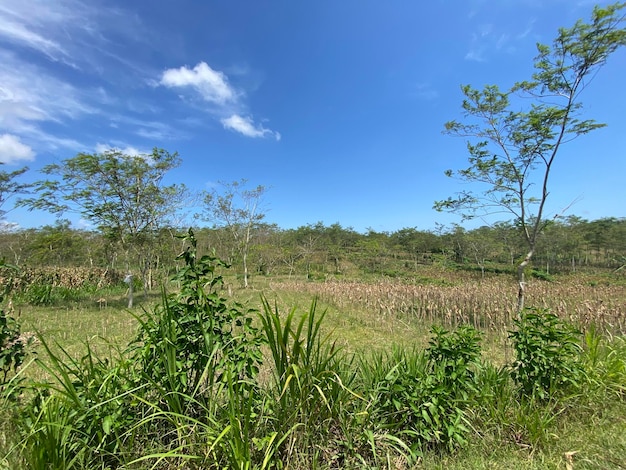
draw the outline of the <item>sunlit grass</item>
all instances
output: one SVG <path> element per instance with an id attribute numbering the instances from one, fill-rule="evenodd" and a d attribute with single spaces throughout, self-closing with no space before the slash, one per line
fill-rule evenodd
<path id="1" fill-rule="evenodd" d="M 591 388 L 580 398 L 574 397 L 553 417 L 551 408 L 524 408 L 511 389 L 504 394 L 502 407 L 488 412 L 479 408 L 468 415 L 475 428 L 469 436 L 467 446 L 453 452 L 427 451 L 410 467 L 400 446 L 383 432 L 367 434 L 364 429 L 351 429 L 354 423 L 337 415 L 355 411 L 338 401 L 328 420 L 336 427 L 326 431 L 323 439 L 301 424 L 304 419 L 301 415 L 281 434 L 270 434 L 275 415 L 255 414 L 246 418 L 267 428 L 271 446 L 288 445 L 289 468 L 331 468 L 329 462 L 340 462 L 346 445 L 373 447 L 378 468 L 486 468 L 598 468 L 622 468 L 626 451 L 626 430 L 625 385 L 620 385 L 626 362 L 626 347 L 612 358 L 598 353 L 598 359 L 607 369 L 598 368 L 597 389 Z M 326 312 L 319 333 L 345 357 L 367 358 L 399 348 L 422 350 L 428 346 L 431 325 L 440 324 L 452 328 L 462 322 L 436 312 L 445 312 L 445 308 L 433 308 L 433 315 L 416 315 L 403 307 L 398 293 L 408 292 L 403 282 L 310 282 L 285 278 L 253 277 L 251 288 L 243 290 L 235 276 L 227 278 L 223 295 L 241 301 L 263 313 L 262 294 L 283 322 L 293 312 L 292 324 L 297 324 L 310 310 L 312 300 L 318 295 L 317 312 Z M 151 310 L 161 299 L 156 291 L 146 298 L 139 292 L 133 309 L 126 308 L 127 300 L 123 291 L 109 294 L 105 305 L 92 299 L 61 306 L 35 307 L 17 304 L 23 332 L 38 332 L 55 353 L 57 342 L 72 357 L 79 359 L 86 354 L 86 343 L 94 356 L 107 358 L 111 347 L 124 348 L 137 334 L 138 324 L 135 315 L 144 309 Z M 600 286 L 573 277 L 559 279 L 557 283 L 534 282 L 529 290 L 552 294 L 549 300 L 562 317 L 582 320 L 581 327 L 591 321 L 569 313 L 568 306 L 577 304 L 584 295 L 589 296 L 582 311 L 594 312 L 593 305 L 605 305 L 605 315 L 621 315 L 624 299 L 624 286 L 610 283 Z M 515 287 L 509 277 L 476 280 L 476 276 L 440 271 L 442 283 L 425 285 L 432 301 L 453 302 L 456 296 L 486 296 L 481 302 L 509 302 L 509 291 L 498 300 L 495 292 Z M 147 417 L 157 423 L 163 419 L 182 420 L 180 432 L 196 433 L 182 457 L 162 461 L 192 465 L 188 452 L 206 453 L 211 438 L 229 446 L 229 439 L 244 439 L 245 432 L 254 435 L 254 429 L 235 430 L 245 419 L 232 417 L 223 429 L 218 422 L 200 425 L 190 418 L 166 416 L 154 406 L 154 415 Z M 508 341 L 508 325 L 502 322 L 496 326 L 482 323 L 482 359 L 497 368 L 512 361 L 513 352 Z M 263 347 L 265 361 L 257 381 L 277 401 L 287 393 L 279 387 L 271 391 L 271 385 L 276 381 L 269 348 Z M 313 378 L 310 383 L 314 395 L 323 398 L 317 403 L 304 395 L 297 406 L 317 405 L 310 413 L 319 413 L 328 394 Z M 363 405 L 362 416 L 367 416 L 367 396 L 347 388 L 339 390 L 351 399 L 350 406 Z M 11 423 L 0 421 L 0 449 L 6 449 L 5 437 L 11 433 Z M 50 378 L 44 370 L 31 366 L 24 373 L 36 379 Z M 157 459 L 137 460 L 132 468 L 149 468 Z M 368 468 L 354 459 L 345 461 L 341 468 Z M 303 442 L 315 443 L 319 455 L 315 458 L 308 448 L 298 448 Z M 246 455 L 245 441 L 234 441 L 232 450 Z M 299 394 L 307 383 L 295 373 L 290 380 L 298 380 Z M 605 390 L 599 385 L 612 380 L 617 384 L 615 389 Z M 358 361 L 353 361 L 345 372 L 358 372 Z M 46 362 L 45 352 L 40 344 L 33 347 Z M 524 430 L 522 425 L 535 422 L 538 429 Z M 155 441 L 153 453 L 160 451 Z M 274 414 L 290 410 L 275 409 Z M 253 319 L 260 326 L 260 317 Z M 357 432 L 345 438 L 347 432 Z"/>

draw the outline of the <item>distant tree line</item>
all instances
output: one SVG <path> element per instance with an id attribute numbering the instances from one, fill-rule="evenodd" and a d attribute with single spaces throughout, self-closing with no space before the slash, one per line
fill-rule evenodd
<path id="1" fill-rule="evenodd" d="M 328 276 L 353 276 L 374 275 L 411 277 L 422 266 L 434 265 L 475 270 L 484 275 L 490 271 L 514 272 L 527 254 L 526 226 L 517 220 L 467 230 L 458 224 L 434 231 L 408 227 L 394 232 L 380 232 L 370 229 L 362 233 L 336 223 L 328 226 L 320 222 L 291 229 L 284 229 L 265 222 L 264 186 L 249 188 L 246 180 L 218 184 L 210 191 L 194 193 L 183 185 L 167 183 L 167 176 L 181 161 L 177 154 L 155 148 L 150 155 L 127 155 L 113 149 L 99 154 L 80 154 L 43 168 L 44 179 L 27 185 L 20 180 L 26 169 L 10 172 L 0 170 L 0 216 L 12 209 L 5 204 L 9 198 L 15 199 L 15 205 L 56 214 L 58 218 L 55 224 L 27 230 L 6 223 L 0 227 L 0 257 L 12 264 L 25 267 L 78 266 L 109 269 L 136 276 L 146 291 L 170 276 L 176 268 L 175 258 L 185 247 L 176 235 L 185 232 L 192 218 L 200 252 L 215 251 L 218 256 L 235 266 L 243 286 L 248 286 L 249 277 L 257 275 L 283 275 L 325 280 Z M 593 268 L 620 270 L 626 263 L 626 218 L 607 218 L 591 221 L 572 216 L 544 222 L 536 237 L 531 267 L 547 274 Z M 65 217 L 66 213 L 79 215 L 91 225 L 91 230 L 75 229 Z"/>
<path id="2" fill-rule="evenodd" d="M 457 225 L 437 232 L 408 227 L 394 232 L 380 232 L 370 229 L 364 234 L 338 224 L 326 225 L 320 222 L 291 229 L 284 229 L 272 224 L 256 222 L 250 226 L 246 268 L 251 276 L 276 275 L 324 279 L 328 277 L 373 275 L 410 277 L 424 266 L 437 265 L 460 269 L 471 269 L 482 273 L 508 271 L 513 272 L 525 248 L 517 227 L 513 223 L 504 222 L 469 230 Z M 145 265 L 129 265 L 125 255 L 125 246 L 103 232 L 74 229 L 67 220 L 60 220 L 55 224 L 33 229 L 12 230 L 0 234 L 0 256 L 15 265 L 32 267 L 47 266 L 84 266 L 149 273 L 149 288 L 171 275 L 175 267 L 174 259 L 183 249 L 181 241 L 174 235 L 184 232 L 183 228 L 163 227 L 153 233 L 149 258 L 134 258 Z M 574 216 L 550 223 L 539 238 L 533 264 L 534 268 L 548 274 L 573 272 L 586 269 L 619 269 L 626 264 L 626 218 L 606 218 L 590 221 Z M 232 229 L 225 227 L 199 227 L 195 229 L 200 253 L 214 250 L 218 256 L 235 266 L 244 284 L 244 276 L 240 240 L 232 236 Z"/>

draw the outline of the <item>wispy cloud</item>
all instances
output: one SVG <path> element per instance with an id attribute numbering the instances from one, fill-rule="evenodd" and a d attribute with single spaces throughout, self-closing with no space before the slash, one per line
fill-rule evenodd
<path id="1" fill-rule="evenodd" d="M 125 114 L 117 113 L 109 116 L 109 127 L 116 129 L 126 129 L 128 132 L 140 137 L 151 140 L 161 141 L 174 140 L 188 137 L 187 133 L 173 127 L 169 124 L 151 119 L 142 117 L 135 117 Z"/>
<path id="2" fill-rule="evenodd" d="M 259 124 L 255 124 L 251 117 L 234 114 L 227 118 L 221 119 L 224 128 L 238 132 L 248 137 L 256 138 L 269 136 L 273 136 L 278 142 L 281 138 L 280 133 L 265 128 Z"/>
<path id="3" fill-rule="evenodd" d="M 12 164 L 24 161 L 33 161 L 35 154 L 31 147 L 21 142 L 20 138 L 14 135 L 8 134 L 2 134 L 0 137 L 0 162 L 6 164 Z"/>
<path id="4" fill-rule="evenodd" d="M 417 83 L 412 93 L 413 96 L 423 100 L 427 100 L 428 101 L 437 99 L 439 96 L 439 92 L 435 89 L 428 83 Z"/>
<path id="5" fill-rule="evenodd" d="M 117 128 L 119 133 L 133 134 L 138 138 L 165 140 L 185 135 L 153 119 L 158 109 L 153 103 L 145 103 L 141 98 L 119 99 L 125 94 L 117 88 L 116 77 L 125 77 L 135 88 L 137 82 L 143 82 L 148 75 L 146 69 L 140 76 L 139 66 L 128 67 L 117 59 L 112 50 L 119 44 L 134 40 L 132 36 L 140 25 L 122 11 L 73 0 L 34 0 L 26 2 L 19 0 L 0 0 L 0 124 L 0 130 L 28 143 L 34 153 L 59 150 L 88 151 L 94 147 L 93 140 L 106 138 L 98 135 L 101 131 L 96 127 L 92 131 L 79 134 L 80 143 L 74 138 L 72 129 L 80 121 L 81 125 L 88 124 L 95 117 L 111 124 L 103 129 Z M 115 116 L 133 116 L 131 126 L 117 126 L 122 121 Z M 112 58 L 118 73 L 110 74 Z M 40 52 L 41 57 L 33 59 Z"/>
<path id="6" fill-rule="evenodd" d="M 210 112 L 221 116 L 220 121 L 225 128 L 239 133 L 247 137 L 255 138 L 274 137 L 277 141 L 280 140 L 280 133 L 266 128 L 261 124 L 255 123 L 251 116 L 242 116 L 242 111 L 246 109 L 242 100 L 245 95 L 243 91 L 238 90 L 232 85 L 224 72 L 214 69 L 204 62 L 200 62 L 192 69 L 186 66 L 164 70 L 160 78 L 159 85 L 169 88 L 185 90 L 190 89 L 199 94 L 203 101 L 211 105 Z"/>
<path id="7" fill-rule="evenodd" d="M 136 18 L 119 9 L 110 8 L 105 4 L 96 5 L 92 2 L 86 2 L 79 0 L 1 0 L 0 5 L 0 44 L 4 42 L 15 47 L 28 49 L 40 53 L 48 59 L 88 73 L 102 75 L 107 68 L 98 62 L 105 57 L 118 61 L 124 60 L 113 52 L 117 43 L 128 45 L 128 41 L 142 41 L 145 34 Z M 119 35 L 116 42 L 111 35 Z M 106 27 L 106 36 L 103 32 Z"/>
<path id="8" fill-rule="evenodd" d="M 525 40 L 532 33 L 533 29 L 534 20 L 531 20 L 522 31 L 516 34 L 511 31 L 499 31 L 497 27 L 490 23 L 480 25 L 472 35 L 469 45 L 469 49 L 465 55 L 465 60 L 480 62 L 487 62 L 493 53 L 502 52 L 509 54 L 515 52 L 517 48 L 517 42 Z"/>
<path id="9" fill-rule="evenodd" d="M 67 62 L 69 58 L 69 54 L 59 42 L 51 38 L 53 31 L 66 21 L 66 15 L 69 11 L 61 13 L 57 10 L 50 9 L 50 2 L 25 2 L 18 0 L 4 0 L 0 6 L 0 38 L 15 45 L 29 48 L 44 53 L 49 59 Z"/>
<path id="10" fill-rule="evenodd" d="M 95 147 L 95 151 L 98 153 L 104 153 L 110 151 L 116 150 L 121 152 L 122 154 L 132 156 L 137 156 L 149 154 L 150 152 L 141 150 L 133 146 L 123 145 L 113 145 L 98 143 Z"/>
<path id="11" fill-rule="evenodd" d="M 483 62 L 486 60 L 485 56 L 485 52 L 489 43 L 491 42 L 491 34 L 494 26 L 490 24 L 483 24 L 479 26 L 478 31 L 472 34 L 472 38 L 470 42 L 470 49 L 465 56 L 465 59 L 479 62 Z"/>
<path id="12" fill-rule="evenodd" d="M 54 2 L 43 0 L 36 0 L 27 2 L 20 0 L 3 0 L 0 6 L 0 39 L 19 47 L 23 47 L 39 52 L 51 60 L 63 63 L 72 67 L 77 67 L 69 47 L 73 45 L 77 36 L 92 35 L 95 31 L 92 26 L 96 10 L 88 10 L 83 3 L 73 0 L 58 0 Z M 68 36 L 72 37 L 74 41 L 67 41 Z"/>
<path id="13" fill-rule="evenodd" d="M 49 75 L 42 69 L 31 64 L 26 63 L 8 52 L 0 50 L 0 60 L 5 66 L 0 69 L 0 127 L 4 130 L 20 137 L 28 137 L 29 140 L 42 143 L 60 142 L 61 136 L 47 136 L 40 126 L 45 123 L 53 123 L 62 124 L 69 120 L 73 120 L 99 112 L 97 108 L 91 105 L 88 101 L 89 90 L 79 90 L 67 83 Z"/>
<path id="14" fill-rule="evenodd" d="M 139 140 L 161 141 L 185 138 L 191 134 L 183 130 L 191 125 L 180 121 L 158 122 L 162 109 L 145 94 L 154 90 L 137 90 L 137 84 L 145 84 L 153 77 L 158 77 L 154 84 L 177 92 L 193 107 L 201 106 L 214 120 L 227 119 L 231 116 L 241 116 L 242 124 L 233 123 L 230 129 L 249 137 L 278 137 L 278 133 L 252 121 L 245 102 L 245 91 L 231 83 L 229 76 L 239 80 L 251 72 L 245 68 L 233 67 L 229 75 L 202 62 L 192 67 L 182 66 L 159 71 L 127 54 L 129 44 L 143 47 L 151 51 L 156 47 L 151 40 L 155 33 L 144 28 L 140 17 L 119 8 L 77 0 L 0 0 L 0 117 L 0 131 L 18 139 L 24 145 L 29 145 L 33 155 L 62 148 L 77 151 L 87 151 L 95 146 L 94 141 L 108 142 L 107 132 L 134 136 Z M 74 135 L 72 128 L 79 121 L 88 129 L 93 117 L 105 122 L 105 126 L 92 126 L 89 131 Z M 132 99 L 120 98 L 132 94 Z M 113 68 L 119 73 L 110 73 Z"/>

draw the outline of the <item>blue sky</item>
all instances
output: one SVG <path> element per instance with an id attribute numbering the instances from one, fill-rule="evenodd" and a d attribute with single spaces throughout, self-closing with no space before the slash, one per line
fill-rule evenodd
<path id="1" fill-rule="evenodd" d="M 283 1 L 41 0 L 1 0 L 0 5 L 0 157 L 6 171 L 29 165 L 29 178 L 40 178 L 36 171 L 44 165 L 85 152 L 97 152 L 113 147 L 132 153 L 149 152 L 154 146 L 178 152 L 184 161 L 170 179 L 197 190 L 209 189 L 218 181 L 249 180 L 250 184 L 270 187 L 265 198 L 266 220 L 286 229 L 320 221 L 363 230 L 394 231 L 407 226 L 425 230 L 460 221 L 458 216 L 434 212 L 433 203 L 465 188 L 460 182 L 445 177 L 443 171 L 466 166 L 465 141 L 441 134 L 445 121 L 462 118 L 460 85 L 498 84 L 502 89 L 531 76 L 537 41 L 550 44 L 560 26 L 570 27 L 578 18 L 588 19 L 594 2 L 565 0 L 436 0 L 431 2 L 350 0 Z M 609 125 L 565 146 L 558 158 L 551 183 L 549 213 L 557 213 L 574 202 L 567 212 L 589 219 L 625 215 L 626 134 L 625 51 L 617 51 L 584 93 L 585 115 Z M 50 215 L 19 210 L 7 213 L 7 219 L 22 226 L 37 226 L 55 221 Z"/>

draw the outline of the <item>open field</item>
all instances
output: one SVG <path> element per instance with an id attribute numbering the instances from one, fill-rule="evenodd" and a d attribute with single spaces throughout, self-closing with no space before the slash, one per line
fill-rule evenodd
<path id="1" fill-rule="evenodd" d="M 626 343 L 622 339 L 626 323 L 626 288 L 621 277 L 597 276 L 560 277 L 552 282 L 533 280 L 528 287 L 527 305 L 549 308 L 561 318 L 573 322 L 588 333 L 596 327 L 604 349 L 597 351 L 598 370 L 604 370 L 603 360 L 610 361 L 615 370 L 610 384 L 601 383 L 600 375 L 578 392 L 541 404 L 523 404 L 509 388 L 502 389 L 501 404 L 484 397 L 463 412 L 468 425 L 464 444 L 451 451 L 438 447 L 421 451 L 409 458 L 405 449 L 395 444 L 383 427 L 358 438 L 342 435 L 350 431 L 335 429 L 341 445 L 325 440 L 314 456 L 306 449 L 292 449 L 281 457 L 289 468 L 311 468 L 312 463 L 320 468 L 568 468 L 626 468 Z M 288 320 L 288 310 L 295 306 L 294 325 L 308 312 L 313 297 L 319 299 L 317 312 L 326 311 L 319 333 L 342 351 L 336 364 L 338 377 L 352 377 L 351 390 L 358 398 L 331 410 L 358 416 L 371 406 L 359 400 L 374 400 L 373 391 L 363 394 L 368 380 L 373 380 L 376 362 L 385 359 L 390 367 L 398 350 L 408 362 L 411 350 L 424 351 L 433 337 L 431 325 L 442 325 L 450 330 L 468 324 L 482 332 L 480 354 L 484 363 L 499 367 L 513 363 L 515 353 L 507 333 L 513 328 L 516 285 L 509 277 L 493 275 L 484 279 L 469 273 L 447 272 L 441 270 L 413 283 L 386 280 L 366 282 L 332 279 L 319 283 L 286 278 L 255 278 L 251 289 L 238 288 L 236 279 L 226 277 L 227 287 L 222 292 L 262 312 L 261 295 L 280 313 L 281 322 Z M 87 342 L 94 356 L 107 356 L 111 345 L 123 348 L 137 336 L 139 324 L 134 315 L 153 310 L 161 303 L 161 296 L 152 292 L 147 299 L 138 295 L 132 312 L 125 308 L 124 292 L 111 291 L 104 306 L 93 299 L 46 307 L 17 305 L 23 332 L 37 331 L 56 353 L 56 342 L 77 360 L 85 354 Z M 124 468 L 196 468 L 187 459 L 172 457 L 157 465 L 158 459 L 149 460 L 149 466 L 138 463 Z M 276 363 L 268 346 L 263 346 L 264 360 L 259 377 L 262 384 L 271 385 Z M 283 444 L 294 446 L 319 439 L 312 434 L 305 438 L 293 429 Z M 349 426 L 344 417 L 327 417 L 319 425 L 328 430 L 336 426 Z M 40 380 L 51 376 L 32 363 L 25 372 L 26 376 Z M 345 439 L 352 440 L 356 455 L 372 454 L 360 461 L 344 449 Z M 50 363 L 42 344 L 35 346 L 42 363 Z M 4 433 L 0 448 L 8 449 Z M 261 320 L 254 315 L 253 322 L 260 327 Z M 263 468 L 258 462 L 249 468 Z"/>

